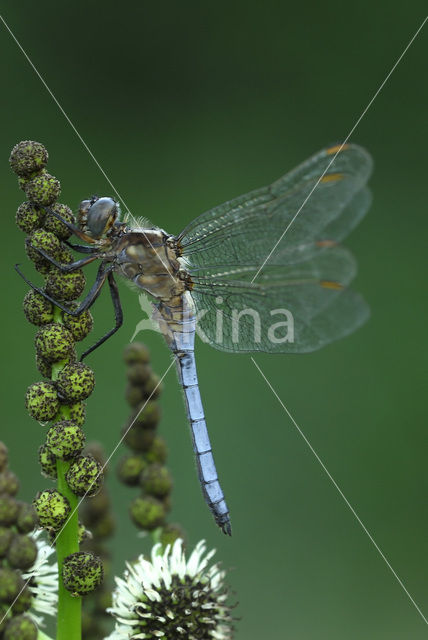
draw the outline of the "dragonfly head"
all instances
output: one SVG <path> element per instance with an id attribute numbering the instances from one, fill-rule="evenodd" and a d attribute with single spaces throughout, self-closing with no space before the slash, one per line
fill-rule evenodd
<path id="1" fill-rule="evenodd" d="M 93 239 L 98 240 L 107 235 L 112 228 L 119 214 L 119 206 L 113 198 L 109 197 L 103 197 L 99 198 L 95 196 L 88 200 L 84 200 L 80 203 L 78 217 L 78 224 L 80 229 Z"/>

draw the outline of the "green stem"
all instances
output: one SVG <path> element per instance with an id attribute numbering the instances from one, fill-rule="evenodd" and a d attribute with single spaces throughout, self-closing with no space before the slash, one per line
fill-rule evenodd
<path id="1" fill-rule="evenodd" d="M 62 529 L 56 541 L 56 550 L 58 566 L 58 601 L 57 634 L 56 640 L 81 640 L 81 597 L 74 596 L 65 588 L 62 578 L 62 567 L 64 559 L 69 555 L 79 551 L 78 530 L 78 498 L 69 488 L 65 478 L 70 462 L 57 459 L 57 487 L 59 492 L 68 499 L 71 509 L 71 514 Z M 52 365 L 52 380 L 56 380 L 59 373 L 67 362 L 63 361 Z M 54 321 L 62 323 L 62 313 L 58 307 L 54 307 Z M 64 419 L 69 418 L 69 407 L 63 406 L 60 411 Z"/>
<path id="2" fill-rule="evenodd" d="M 81 640 L 81 597 L 73 596 L 65 589 L 62 579 L 62 567 L 64 558 L 73 553 L 79 551 L 78 534 L 78 510 L 77 512 L 78 498 L 70 490 L 65 479 L 65 475 L 70 465 L 69 462 L 57 459 L 58 486 L 58 490 L 69 500 L 71 508 L 71 514 L 60 534 L 56 542 L 56 548 L 58 565 L 59 577 L 58 610 L 57 625 L 57 636 L 56 640 Z"/>

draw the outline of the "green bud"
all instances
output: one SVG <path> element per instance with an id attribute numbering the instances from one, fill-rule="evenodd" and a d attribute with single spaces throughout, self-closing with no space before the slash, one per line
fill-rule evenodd
<path id="1" fill-rule="evenodd" d="M 37 515 L 33 505 L 23 502 L 19 502 L 19 508 L 18 515 L 16 525 L 18 529 L 21 533 L 29 533 L 33 531 L 36 527 L 38 523 Z"/>
<path id="2" fill-rule="evenodd" d="M 157 426 L 160 420 L 161 416 L 161 412 L 160 407 L 158 402 L 152 400 L 148 400 L 136 412 L 130 420 L 135 420 L 135 424 L 144 428 L 152 428 Z"/>
<path id="3" fill-rule="evenodd" d="M 9 160 L 11 168 L 18 176 L 25 177 L 30 175 L 35 172 L 40 172 L 46 166 L 48 159 L 48 153 L 46 149 L 41 143 L 33 141 L 21 141 L 14 146 L 11 152 Z"/>
<path id="4" fill-rule="evenodd" d="M 29 536 L 22 534 L 16 534 L 13 539 L 9 547 L 7 554 L 7 559 L 10 566 L 17 569 L 26 570 L 30 568 L 34 563 L 37 557 L 37 546 L 34 540 Z"/>
<path id="5" fill-rule="evenodd" d="M 90 553 L 80 551 L 67 556 L 64 560 L 62 568 L 62 577 L 65 588 L 73 595 L 78 596 L 82 596 L 92 592 L 100 585 L 103 579 L 103 568 L 100 558 Z"/>
<path id="6" fill-rule="evenodd" d="M 5 444 L 1 441 L 0 442 L 0 471 L 4 470 L 7 466 L 8 462 L 8 450 Z"/>
<path id="7" fill-rule="evenodd" d="M 86 280 L 83 271 L 80 269 L 70 273 L 63 273 L 54 267 L 49 273 L 46 283 L 46 291 L 53 299 L 63 301 L 69 301 L 77 299 L 81 294 L 85 288 Z"/>
<path id="8" fill-rule="evenodd" d="M 92 539 L 92 533 L 87 529 L 83 523 L 79 521 L 78 528 L 78 538 L 79 544 L 83 542 L 84 541 Z"/>
<path id="9" fill-rule="evenodd" d="M 45 377 L 50 379 L 52 376 L 52 363 L 49 362 L 36 353 L 35 360 L 38 371 Z"/>
<path id="10" fill-rule="evenodd" d="M 136 385 L 144 385 L 150 378 L 152 370 L 149 364 L 137 362 L 128 367 L 127 373 L 127 377 L 131 384 Z"/>
<path id="11" fill-rule="evenodd" d="M 140 479 L 141 486 L 146 493 L 159 498 L 163 498 L 171 492 L 173 484 L 171 475 L 169 471 L 166 467 L 156 463 L 147 466 L 142 472 Z"/>
<path id="12" fill-rule="evenodd" d="M 123 357 L 125 363 L 129 365 L 136 363 L 142 363 L 146 364 L 150 362 L 150 354 L 148 348 L 143 344 L 138 342 L 134 342 L 127 345 L 124 350 Z"/>
<path id="13" fill-rule="evenodd" d="M 164 464 L 167 458 L 167 447 L 164 439 L 160 436 L 156 436 L 153 441 L 152 445 L 148 451 L 146 451 L 145 455 L 147 462 L 151 463 L 155 463 Z"/>
<path id="14" fill-rule="evenodd" d="M 39 448 L 38 452 L 39 456 L 39 463 L 40 461 L 42 475 L 48 478 L 54 479 L 57 478 L 57 472 L 56 457 L 52 453 L 47 446 L 43 444 Z"/>
<path id="15" fill-rule="evenodd" d="M 79 426 L 81 426 L 84 424 L 86 415 L 86 405 L 82 402 L 78 402 L 71 405 L 67 405 L 69 410 L 69 416 L 72 421 Z"/>
<path id="16" fill-rule="evenodd" d="M 66 402 L 74 403 L 79 402 L 87 398 L 93 391 L 95 384 L 95 379 L 93 371 L 86 365 L 80 362 L 67 364 L 59 373 L 56 383 L 58 390 L 61 394 Z"/>
<path id="17" fill-rule="evenodd" d="M 101 442 L 96 441 L 92 441 L 85 447 L 85 454 L 91 454 L 103 467 L 106 462 L 106 458 L 105 451 L 103 446 Z M 103 471 L 106 473 L 106 470 Z"/>
<path id="18" fill-rule="evenodd" d="M 177 539 L 185 540 L 185 535 L 183 530 L 180 525 L 176 524 L 167 524 L 162 528 L 159 540 L 164 548 L 168 545 L 172 546 Z"/>
<path id="19" fill-rule="evenodd" d="M 29 243 L 26 244 L 26 252 L 30 260 L 36 263 L 40 262 L 50 266 L 50 264 L 37 250 L 38 248 L 42 250 L 54 259 L 57 259 L 61 250 L 61 244 L 58 238 L 54 234 L 43 229 L 36 229 L 29 237 Z"/>
<path id="20" fill-rule="evenodd" d="M 130 486 L 134 486 L 138 484 L 141 472 L 148 465 L 142 455 L 135 454 L 128 454 L 121 459 L 117 467 L 117 475 L 120 481 L 125 484 Z"/>
<path id="21" fill-rule="evenodd" d="M 37 326 L 45 325 L 53 321 L 54 313 L 54 309 L 52 303 L 45 298 L 37 291 L 30 289 L 24 298 L 23 303 L 23 307 L 24 313 L 28 321 Z"/>
<path id="22" fill-rule="evenodd" d="M 14 616 L 21 614 L 27 611 L 31 608 L 33 601 L 33 595 L 29 587 L 26 585 L 19 595 L 18 599 L 14 603 L 12 606 L 12 611 Z"/>
<path id="23" fill-rule="evenodd" d="M 132 407 L 136 407 L 143 402 L 145 396 L 142 387 L 138 385 L 128 384 L 125 391 L 125 398 L 127 403 Z"/>
<path id="24" fill-rule="evenodd" d="M 133 500 L 130 506 L 130 515 L 132 520 L 139 528 L 150 531 L 158 527 L 163 524 L 166 514 L 164 506 L 160 501 L 153 497 L 149 496 L 145 497 L 138 497 Z"/>
<path id="25" fill-rule="evenodd" d="M 0 495 L 0 525 L 5 526 L 11 526 L 16 522 L 18 514 L 19 508 L 17 501 L 13 497 L 6 495 Z"/>
<path id="26" fill-rule="evenodd" d="M 82 451 L 85 441 L 85 435 L 78 425 L 69 420 L 62 420 L 64 421 L 54 423 L 48 431 L 46 438 L 46 445 L 55 456 L 63 460 L 68 460 L 77 456 Z"/>
<path id="27" fill-rule="evenodd" d="M 7 567 L 0 567 L 0 601 L 4 603 L 12 603 L 18 594 L 24 583 L 20 574 L 11 568 Z"/>
<path id="28" fill-rule="evenodd" d="M 55 387 L 52 383 L 41 381 L 43 382 L 34 383 L 28 387 L 26 397 L 26 407 L 30 415 L 39 422 L 45 422 L 53 419 L 59 408 L 59 401 Z"/>
<path id="29" fill-rule="evenodd" d="M 122 429 L 123 440 L 128 447 L 134 451 L 145 452 L 152 446 L 156 435 L 156 428 L 145 428 L 135 423 L 131 428 L 127 422 Z"/>
<path id="30" fill-rule="evenodd" d="M 76 495 L 83 496 L 95 496 L 101 488 L 103 478 L 102 467 L 98 461 L 91 455 L 79 456 L 70 466 L 66 474 L 66 480 L 70 488 Z"/>
<path id="31" fill-rule="evenodd" d="M 64 324 L 69 330 L 72 334 L 75 341 L 77 342 L 82 340 L 89 334 L 92 329 L 93 325 L 93 318 L 89 310 L 86 310 L 78 316 L 73 316 L 66 313 L 63 314 L 63 318 Z"/>
<path id="32" fill-rule="evenodd" d="M 49 489 L 38 493 L 33 502 L 41 526 L 45 528 L 51 528 L 57 531 L 60 529 L 67 519 L 71 511 L 71 508 L 68 499 L 55 489 Z"/>
<path id="33" fill-rule="evenodd" d="M 69 330 L 61 324 L 57 323 L 50 323 L 40 328 L 35 337 L 35 346 L 37 354 L 49 362 L 58 362 L 68 358 L 73 351 L 74 344 L 73 337 Z"/>
<path id="34" fill-rule="evenodd" d="M 28 616 L 20 615 L 12 618 L 7 625 L 4 632 L 4 640 L 37 640 L 38 634 L 38 630 L 36 625 Z"/>
<path id="35" fill-rule="evenodd" d="M 62 240 L 67 240 L 72 235 L 72 231 L 67 228 L 68 227 L 49 212 L 45 217 L 44 228 L 53 233 Z M 68 206 L 64 204 L 56 203 L 50 208 L 56 213 L 62 217 L 67 222 L 73 224 L 75 223 L 73 212 Z"/>
<path id="36" fill-rule="evenodd" d="M 16 219 L 16 224 L 21 230 L 27 233 L 31 233 L 42 226 L 45 218 L 45 210 L 31 202 L 24 202 L 17 208 Z"/>
<path id="37" fill-rule="evenodd" d="M 156 373 L 152 372 L 150 377 L 144 385 L 144 392 L 146 397 L 150 397 L 151 401 L 159 397 L 163 390 L 163 385 L 160 381 L 160 377 Z"/>
<path id="38" fill-rule="evenodd" d="M 12 496 L 16 495 L 19 489 L 19 482 L 18 478 L 15 473 L 7 469 L 0 473 L 0 494 L 5 493 Z"/>
<path id="39" fill-rule="evenodd" d="M 0 557 L 4 557 L 7 551 L 12 540 L 14 534 L 13 530 L 7 527 L 1 526 L 0 529 Z"/>
<path id="40" fill-rule="evenodd" d="M 29 200 L 39 205 L 46 206 L 52 205 L 57 199 L 61 192 L 61 186 L 59 180 L 50 174 L 46 170 L 42 170 L 40 173 L 26 183 L 24 187 L 25 193 Z"/>

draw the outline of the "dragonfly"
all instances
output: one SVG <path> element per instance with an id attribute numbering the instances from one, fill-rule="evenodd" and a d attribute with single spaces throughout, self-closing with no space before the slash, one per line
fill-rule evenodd
<path id="1" fill-rule="evenodd" d="M 300 353 L 311 352 L 351 333 L 363 324 L 369 316 L 369 308 L 363 298 L 348 287 L 356 274 L 356 263 L 351 253 L 339 244 L 359 222 L 370 207 L 371 198 L 367 183 L 372 170 L 372 159 L 365 149 L 354 143 L 323 149 L 271 184 L 212 208 L 195 219 L 178 235 L 171 235 L 160 228 L 121 221 L 118 203 L 112 197 L 93 197 L 81 202 L 76 224 L 70 224 L 49 208 L 44 207 L 65 224 L 85 245 L 70 244 L 74 250 L 87 255 L 69 264 L 61 264 L 39 248 L 39 253 L 64 273 L 72 272 L 96 260 L 101 260 L 95 281 L 78 308 L 70 309 L 31 282 L 16 268 L 29 285 L 65 312 L 76 316 L 92 306 L 107 281 L 115 313 L 115 326 L 84 353 L 81 360 L 112 336 L 124 322 L 115 274 L 120 275 L 151 296 L 156 321 L 176 361 L 179 380 L 183 390 L 202 493 L 217 523 L 224 533 L 231 535 L 230 513 L 217 475 L 198 382 L 194 347 L 196 330 L 213 348 L 232 353 L 264 352 L 273 353 Z"/>

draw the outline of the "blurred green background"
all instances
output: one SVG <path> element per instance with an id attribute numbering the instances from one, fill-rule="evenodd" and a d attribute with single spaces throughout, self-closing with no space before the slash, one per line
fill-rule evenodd
<path id="1" fill-rule="evenodd" d="M 192 219 L 208 208 L 275 179 L 320 148 L 344 139 L 423 19 L 426 3 L 353 3 L 215 2 L 81 2 L 2 3 L 2 14 L 129 207 L 170 232 L 177 233 Z M 355 287 L 364 294 L 373 311 L 369 323 L 357 333 L 314 354 L 303 356 L 256 356 L 260 366 L 416 602 L 427 615 L 427 450 L 423 348 L 426 328 L 425 261 L 427 222 L 427 131 L 427 27 L 420 34 L 352 136 L 352 140 L 366 146 L 375 158 L 374 203 L 368 216 L 347 241 L 361 265 Z M 170 448 L 169 464 L 175 477 L 173 518 L 186 527 L 192 545 L 202 537 L 217 548 L 238 601 L 237 639 L 281 638 L 296 640 L 426 639 L 427 626 L 247 356 L 230 356 L 198 343 L 199 376 L 219 473 L 232 512 L 233 538 L 221 536 L 201 498 L 182 400 L 173 369 L 166 379 L 161 430 Z M 24 198 L 8 165 L 9 150 L 21 138 L 43 141 L 50 153 L 49 170 L 63 181 L 61 200 L 76 208 L 80 200 L 94 193 L 110 195 L 112 190 L 4 27 L 0 23 L 2 237 L 2 437 L 10 448 L 13 469 L 22 477 L 21 497 L 28 499 L 49 483 L 38 474 L 37 451 L 45 430 L 26 415 L 23 401 L 27 385 L 41 378 L 34 365 L 33 328 L 25 320 L 20 306 L 27 287 L 13 271 L 14 262 L 24 262 L 26 273 L 38 278 L 24 254 L 23 235 L 14 224 L 15 209 Z M 126 324 L 118 335 L 90 358 L 98 383 L 88 405 L 87 434 L 112 450 L 128 411 L 123 395 L 125 383 L 121 353 L 141 316 L 137 295 L 121 285 Z M 108 478 L 119 520 L 114 548 L 118 572 L 126 559 L 149 547 L 127 519 L 127 504 L 136 493 L 118 485 L 113 472 Z M 150 347 L 155 370 L 162 375 L 171 358 L 159 335 L 151 332 L 142 337 Z M 97 336 L 112 325 L 112 311 L 106 291 L 93 309 Z"/>

